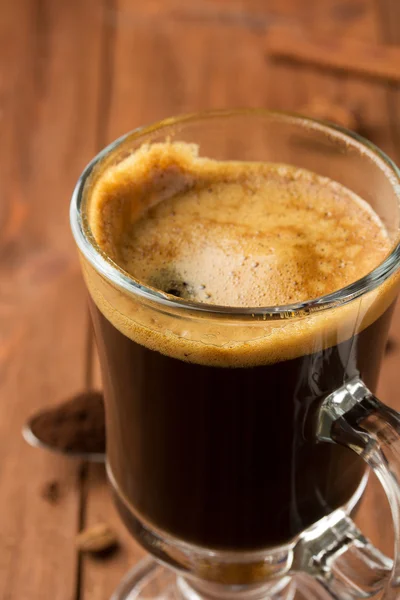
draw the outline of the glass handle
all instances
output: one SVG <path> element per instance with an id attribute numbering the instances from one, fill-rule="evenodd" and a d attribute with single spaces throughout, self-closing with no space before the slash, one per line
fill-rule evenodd
<path id="1" fill-rule="evenodd" d="M 387 558 L 367 540 L 344 511 L 337 511 L 308 530 L 302 535 L 294 550 L 294 569 L 308 573 L 318 580 L 331 597 L 340 600 L 349 600 L 371 598 L 395 599 L 400 598 L 400 415 L 380 402 L 370 391 L 359 378 L 355 378 L 327 397 L 319 410 L 316 435 L 319 441 L 339 444 L 348 447 L 362 457 L 374 471 L 383 486 L 388 498 L 393 518 L 395 539 L 394 560 Z"/>

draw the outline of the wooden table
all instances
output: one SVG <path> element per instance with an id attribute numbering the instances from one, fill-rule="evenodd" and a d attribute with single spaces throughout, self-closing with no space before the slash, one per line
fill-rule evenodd
<path id="1" fill-rule="evenodd" d="M 359 39 L 400 43 L 400 3 L 396 0 L 83 0 L 2 0 L 0 15 L 1 240 L 0 373 L 2 411 L 0 421 L 0 596 L 1 600 L 106 600 L 124 573 L 143 555 L 121 525 L 113 508 L 102 467 L 77 463 L 27 446 L 20 433 L 23 422 L 37 408 L 56 403 L 89 385 L 99 385 L 97 362 L 92 375 L 89 367 L 93 350 L 86 308 L 85 292 L 68 223 L 68 204 L 73 186 L 84 165 L 102 146 L 127 130 L 172 114 L 213 107 L 256 106 L 295 109 L 320 94 L 361 108 L 369 136 L 392 156 L 400 160 L 400 88 L 329 71 L 268 61 L 264 42 L 270 25 L 311 28 L 325 36 L 344 35 Z M 121 537 L 122 550 L 106 562 L 78 555 L 74 543 L 75 534 L 83 527 L 102 520 L 113 524 Z M 376 483 L 371 483 L 360 519 L 365 530 L 382 547 L 390 552 L 391 528 L 386 503 Z M 379 391 L 384 400 L 399 409 L 399 348 L 386 357 Z M 43 496 L 43 486 L 56 479 L 62 493 L 57 503 L 49 503 Z M 400 343 L 400 309 L 394 320 L 392 337 Z"/>

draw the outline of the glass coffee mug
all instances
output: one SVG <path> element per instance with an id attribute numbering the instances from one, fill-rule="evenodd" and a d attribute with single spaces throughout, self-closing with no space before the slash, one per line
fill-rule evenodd
<path id="1" fill-rule="evenodd" d="M 88 290 L 104 385 L 107 426 L 107 471 L 121 517 L 136 539 L 157 561 L 148 559 L 130 572 L 113 596 L 114 600 L 155 599 L 320 599 L 398 598 L 400 594 L 400 563 L 399 414 L 382 404 L 374 395 L 399 280 L 400 171 L 373 144 L 343 129 L 294 115 L 260 110 L 244 110 L 208 113 L 167 120 L 122 137 L 100 153 L 85 170 L 76 187 L 71 204 L 71 221 Z M 264 161 L 291 164 L 331 178 L 355 192 L 372 206 L 385 226 L 392 243 L 391 252 L 375 270 L 349 286 L 327 296 L 292 305 L 257 308 L 230 308 L 184 300 L 144 285 L 119 268 L 99 247 L 89 225 L 91 192 L 99 177 L 143 145 L 168 140 L 198 144 L 200 155 L 223 160 Z M 350 515 L 362 496 L 366 481 L 365 463 L 375 471 L 387 494 L 392 511 L 396 543 L 393 562 L 373 547 L 352 522 Z"/>

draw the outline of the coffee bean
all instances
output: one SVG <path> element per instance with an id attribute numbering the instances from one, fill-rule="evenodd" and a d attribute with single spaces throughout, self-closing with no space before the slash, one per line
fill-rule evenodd
<path id="1" fill-rule="evenodd" d="M 60 485 L 58 481 L 54 480 L 55 481 L 49 481 L 44 484 L 41 490 L 41 495 L 43 499 L 47 501 L 51 504 L 56 504 L 59 500 L 61 495 L 60 490 Z"/>
<path id="2" fill-rule="evenodd" d="M 99 523 L 79 533 L 76 539 L 76 544 L 79 550 L 83 552 L 96 553 L 103 553 L 112 549 L 115 549 L 118 545 L 118 540 L 114 531 L 105 523 Z"/>
<path id="3" fill-rule="evenodd" d="M 392 354 L 396 351 L 397 347 L 397 343 L 395 339 L 391 338 L 389 338 L 386 344 L 385 353 L 386 354 Z"/>

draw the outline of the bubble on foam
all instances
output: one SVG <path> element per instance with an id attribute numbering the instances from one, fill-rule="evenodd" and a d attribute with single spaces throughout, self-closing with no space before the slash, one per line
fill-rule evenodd
<path id="1" fill-rule="evenodd" d="M 169 268 L 163 267 L 162 268 L 154 272 L 148 282 L 151 286 L 170 295 L 186 299 L 195 299 L 195 291 L 193 285 L 175 269 L 172 267 Z"/>

